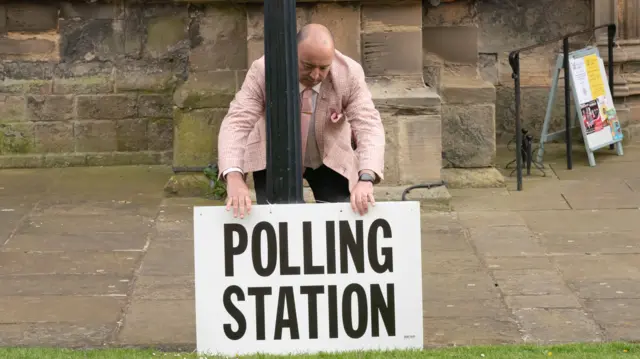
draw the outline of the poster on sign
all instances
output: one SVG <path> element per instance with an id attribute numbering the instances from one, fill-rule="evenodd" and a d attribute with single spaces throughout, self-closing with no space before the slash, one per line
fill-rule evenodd
<path id="1" fill-rule="evenodd" d="M 250 355 L 259 353 L 284 355 L 301 353 L 336 352 L 359 350 L 422 349 L 423 345 L 422 277 L 420 215 L 419 202 L 379 202 L 363 216 L 353 212 L 349 203 L 285 204 L 252 206 L 251 214 L 242 219 L 233 217 L 232 211 L 216 206 L 194 207 L 194 236 L 197 352 L 203 355 Z"/>

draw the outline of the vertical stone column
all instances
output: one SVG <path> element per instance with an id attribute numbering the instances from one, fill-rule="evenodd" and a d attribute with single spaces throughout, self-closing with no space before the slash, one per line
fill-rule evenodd
<path id="1" fill-rule="evenodd" d="M 222 4 L 210 4 L 192 14 L 190 29 L 192 49 L 189 56 L 189 75 L 187 80 L 177 88 L 174 94 L 174 120 L 173 167 L 203 167 L 217 161 L 217 143 L 220 126 L 231 102 L 242 83 L 247 67 L 247 29 L 246 14 L 243 8 Z M 206 181 L 201 182 L 202 176 L 173 176 L 166 189 L 169 194 L 192 194 L 201 195 L 208 185 Z M 194 180 L 201 185 L 194 186 Z"/>
<path id="2" fill-rule="evenodd" d="M 424 85 L 422 63 L 422 5 L 420 1 L 411 1 L 400 4 L 362 4 L 362 64 L 376 105 L 381 114 L 386 133 L 385 176 L 385 185 L 406 185 L 439 180 L 441 167 L 441 135 L 440 98 L 436 93 Z"/>
<path id="3" fill-rule="evenodd" d="M 613 22 L 617 24 L 616 44 L 614 51 L 614 98 L 619 116 L 621 120 L 626 139 L 636 141 L 640 136 L 640 74 L 640 14 L 640 0 L 600 0 L 594 2 L 593 11 L 595 25 L 605 24 Z M 599 30 L 598 35 L 598 44 L 600 53 L 606 64 L 608 62 L 606 30 Z"/>

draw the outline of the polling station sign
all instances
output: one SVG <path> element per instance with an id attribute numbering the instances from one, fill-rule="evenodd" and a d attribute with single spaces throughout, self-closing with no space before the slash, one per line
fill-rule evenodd
<path id="1" fill-rule="evenodd" d="M 236 218 L 223 207 L 194 207 L 194 236 L 197 352 L 203 354 L 235 356 L 260 353 L 283 354 L 395 349 L 423 348 L 423 327 L 420 224 L 420 210 L 418 202 L 379 202 L 364 217 L 353 212 L 348 203 L 296 204 L 263 205 L 253 206 L 251 214 L 243 219 Z"/>

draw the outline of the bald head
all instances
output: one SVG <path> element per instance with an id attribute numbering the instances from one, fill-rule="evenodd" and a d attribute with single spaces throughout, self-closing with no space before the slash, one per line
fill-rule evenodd
<path id="1" fill-rule="evenodd" d="M 311 87 L 323 81 L 328 73 L 335 54 L 335 48 L 334 39 L 329 29 L 322 25 L 313 23 L 305 25 L 301 28 L 297 35 L 299 66 L 299 72 L 300 82 L 307 87 Z"/>

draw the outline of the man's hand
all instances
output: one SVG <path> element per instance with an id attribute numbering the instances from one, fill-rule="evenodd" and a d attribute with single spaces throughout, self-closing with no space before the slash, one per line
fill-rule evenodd
<path id="1" fill-rule="evenodd" d="M 234 217 L 238 218 L 238 211 L 241 218 L 244 218 L 245 208 L 247 215 L 250 214 L 251 208 L 251 200 L 248 187 L 244 180 L 243 175 L 238 172 L 232 172 L 226 175 L 227 185 L 227 195 L 228 197 L 226 207 L 228 212 L 233 205 Z"/>
<path id="2" fill-rule="evenodd" d="M 375 202 L 373 194 L 373 183 L 366 181 L 361 181 L 356 184 L 351 194 L 351 206 L 354 212 L 359 212 L 361 216 L 368 212 L 368 205 L 370 202 L 372 206 L 375 206 Z"/>

